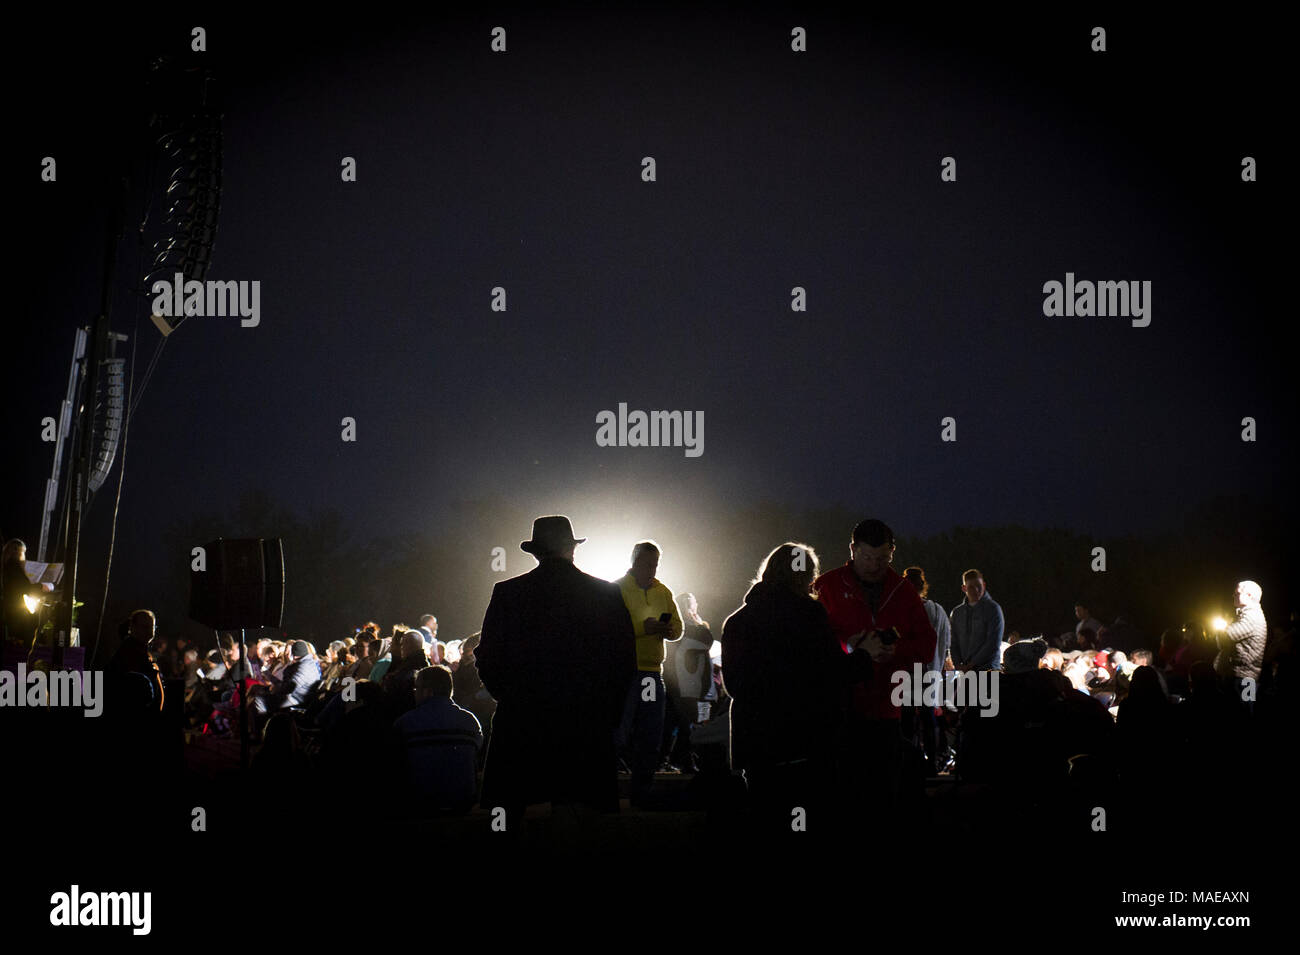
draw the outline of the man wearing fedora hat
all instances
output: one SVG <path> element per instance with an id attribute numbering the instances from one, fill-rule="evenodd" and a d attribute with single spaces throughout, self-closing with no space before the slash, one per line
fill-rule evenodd
<path id="1" fill-rule="evenodd" d="M 498 703 L 485 767 L 481 803 L 487 809 L 504 808 L 510 830 L 527 805 L 543 802 L 616 811 L 619 806 L 613 732 L 621 719 L 624 695 L 637 666 L 634 629 L 618 586 L 586 574 L 573 565 L 574 549 L 586 539 L 575 538 L 567 516 L 546 516 L 534 520 L 532 538 L 519 546 L 539 561 L 532 572 L 495 584 L 474 657 L 481 681 Z"/>

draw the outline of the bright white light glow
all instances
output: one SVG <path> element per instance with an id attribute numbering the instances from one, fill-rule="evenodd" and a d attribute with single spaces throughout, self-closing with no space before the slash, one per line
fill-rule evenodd
<path id="1" fill-rule="evenodd" d="M 23 601 L 29 613 L 35 614 L 43 601 L 39 598 L 25 595 L 23 597 Z"/>
<path id="2" fill-rule="evenodd" d="M 576 566 L 587 573 L 600 579 L 612 581 L 622 577 L 630 567 L 629 559 L 635 539 L 624 541 L 608 537 L 598 538 L 594 537 L 589 540 L 576 546 L 574 560 Z"/>
<path id="3" fill-rule="evenodd" d="M 1228 625 L 1226 619 L 1221 616 L 1216 616 L 1212 622 L 1212 626 L 1215 631 L 1224 631 Z"/>

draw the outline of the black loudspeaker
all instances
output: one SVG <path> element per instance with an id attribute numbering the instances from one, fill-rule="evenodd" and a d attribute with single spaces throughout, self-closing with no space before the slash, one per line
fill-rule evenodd
<path id="1" fill-rule="evenodd" d="M 280 628 L 283 610 L 284 588 L 284 567 L 281 539 L 264 539 L 216 540 L 202 546 L 205 569 L 194 569 L 199 558 L 191 552 L 191 571 L 190 618 L 217 630 L 252 629 L 262 627 Z"/>

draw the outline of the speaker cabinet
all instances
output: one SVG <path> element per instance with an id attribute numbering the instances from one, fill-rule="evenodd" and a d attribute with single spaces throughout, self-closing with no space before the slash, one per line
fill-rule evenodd
<path id="1" fill-rule="evenodd" d="M 190 618 L 217 630 L 252 629 L 262 627 L 278 628 L 281 624 L 284 594 L 284 565 L 281 539 L 245 539 L 229 540 L 220 538 L 203 546 L 205 569 L 195 571 L 192 557 L 191 571 Z"/>

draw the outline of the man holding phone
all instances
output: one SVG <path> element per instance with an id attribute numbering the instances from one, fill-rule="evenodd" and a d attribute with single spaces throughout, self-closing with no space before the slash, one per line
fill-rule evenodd
<path id="1" fill-rule="evenodd" d="M 655 578 L 661 553 L 654 541 L 646 540 L 634 545 L 629 572 L 617 581 L 634 626 L 638 669 L 628 691 L 623 718 L 616 740 L 631 770 L 631 801 L 634 806 L 642 803 L 647 795 L 659 762 L 666 705 L 665 689 L 661 672 L 665 655 L 663 642 L 679 640 L 684 630 L 671 590 Z"/>
<path id="2" fill-rule="evenodd" d="M 866 652 L 875 664 L 870 681 L 855 685 L 842 768 L 850 795 L 876 810 L 890 812 L 898 806 L 902 778 L 903 742 L 900 727 L 901 710 L 891 701 L 894 672 L 911 673 L 914 664 L 929 664 L 935 653 L 937 637 L 915 588 L 890 566 L 896 545 L 892 529 L 882 521 L 871 519 L 861 521 L 852 531 L 849 562 L 818 577 L 812 590 L 826 609 L 834 632 L 846 653 Z"/>

